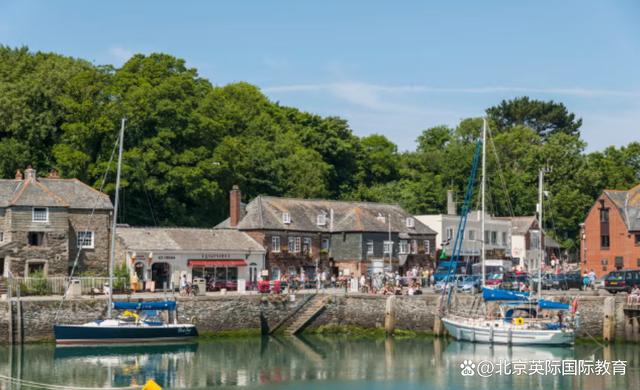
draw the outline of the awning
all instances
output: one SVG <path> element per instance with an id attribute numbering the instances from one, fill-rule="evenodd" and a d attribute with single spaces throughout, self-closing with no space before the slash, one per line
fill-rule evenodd
<path id="1" fill-rule="evenodd" d="M 202 267 L 225 267 L 223 266 L 232 267 L 247 266 L 246 260 L 232 260 L 228 259 L 222 260 L 215 260 L 205 259 L 203 260 L 188 260 L 188 266 L 191 267 L 197 266 Z"/>

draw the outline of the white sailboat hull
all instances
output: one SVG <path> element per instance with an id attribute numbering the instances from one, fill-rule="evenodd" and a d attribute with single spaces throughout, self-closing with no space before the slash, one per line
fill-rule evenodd
<path id="1" fill-rule="evenodd" d="M 575 333 L 573 329 L 543 329 L 533 328 L 526 325 L 516 325 L 499 320 L 466 319 L 468 318 L 452 316 L 445 316 L 442 320 L 449 334 L 457 340 L 494 344 L 523 345 L 572 345 L 575 340 Z"/>

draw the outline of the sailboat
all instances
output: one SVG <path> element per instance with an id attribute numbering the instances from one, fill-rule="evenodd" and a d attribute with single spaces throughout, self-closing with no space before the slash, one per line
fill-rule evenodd
<path id="1" fill-rule="evenodd" d="M 450 335 L 458 340 L 494 344 L 523 345 L 572 345 L 575 340 L 575 333 L 578 323 L 579 315 L 571 305 L 542 299 L 540 287 L 538 287 L 538 296 L 534 298 L 528 293 L 489 288 L 486 285 L 485 260 L 485 243 L 483 238 L 481 253 L 483 299 L 485 303 L 495 302 L 499 305 L 497 313 L 493 311 L 480 315 L 474 315 L 470 313 L 458 314 L 448 311 L 445 302 L 450 302 L 450 295 L 448 300 L 441 299 L 440 319 Z M 460 221 L 452 259 L 457 261 L 464 234 L 466 219 L 473 190 L 478 160 L 478 148 L 482 143 L 482 167 L 481 200 L 482 206 L 481 237 L 484 238 L 485 221 L 486 141 L 487 123 L 485 118 L 483 122 L 482 141 L 478 143 L 463 208 L 463 216 Z M 539 214 L 542 219 L 543 172 L 541 171 L 539 186 Z M 541 274 L 543 255 L 541 250 L 537 274 Z M 451 295 L 454 289 L 447 289 Z M 545 316 L 540 312 L 546 312 Z"/>
<path id="2" fill-rule="evenodd" d="M 113 281 L 118 207 L 125 123 L 125 119 L 123 117 L 119 136 L 118 161 L 116 179 L 116 187 L 110 248 L 109 267 L 108 310 L 106 319 L 94 321 L 82 324 L 54 324 L 54 332 L 56 343 L 61 345 L 76 344 L 89 345 L 109 343 L 125 344 L 130 343 L 180 341 L 187 340 L 197 336 L 198 332 L 194 324 L 178 324 L 175 313 L 177 306 L 176 301 L 128 302 L 113 302 Z M 163 311 L 174 312 L 172 323 L 166 323 L 159 313 Z M 113 310 L 119 310 L 124 312 L 119 316 L 113 319 Z"/>

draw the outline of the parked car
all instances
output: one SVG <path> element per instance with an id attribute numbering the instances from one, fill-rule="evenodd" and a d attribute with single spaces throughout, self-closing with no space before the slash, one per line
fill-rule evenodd
<path id="1" fill-rule="evenodd" d="M 581 289 L 583 286 L 583 278 L 579 271 L 570 272 L 556 275 L 554 283 L 554 288 L 562 290 L 568 290 L 572 288 Z"/>
<path id="2" fill-rule="evenodd" d="M 640 270 L 621 270 L 619 271 L 613 271 L 608 274 L 605 278 L 605 284 L 604 288 L 609 292 L 614 294 L 623 291 L 630 292 L 635 285 L 640 286 Z"/>
<path id="3" fill-rule="evenodd" d="M 470 276 L 465 276 L 457 286 L 458 292 L 475 294 L 480 291 L 481 287 L 481 275 L 468 275 Z"/>
<path id="4" fill-rule="evenodd" d="M 453 288 L 457 288 L 457 287 L 461 282 L 465 276 L 466 275 L 450 275 L 449 278 L 449 285 L 453 286 Z M 444 289 L 446 283 L 447 285 L 447 277 L 445 277 L 435 283 L 434 287 L 434 291 L 437 292 L 442 292 Z"/>
<path id="5" fill-rule="evenodd" d="M 500 286 L 503 281 L 504 277 L 504 273 L 494 273 L 486 276 L 485 285 L 491 287 L 495 287 Z"/>
<path id="6" fill-rule="evenodd" d="M 503 289 L 517 291 L 521 291 L 525 286 L 530 286 L 530 278 L 528 274 L 523 272 L 509 272 L 504 274 L 503 282 L 500 284 L 500 288 Z"/>

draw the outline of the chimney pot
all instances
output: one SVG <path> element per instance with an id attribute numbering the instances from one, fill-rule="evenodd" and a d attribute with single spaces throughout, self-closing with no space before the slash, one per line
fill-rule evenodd
<path id="1" fill-rule="evenodd" d="M 24 172 L 26 181 L 27 180 L 35 180 L 36 178 L 36 170 L 32 168 L 32 167 L 30 164 Z"/>
<path id="2" fill-rule="evenodd" d="M 240 219 L 241 213 L 241 191 L 237 185 L 233 185 L 232 189 L 230 192 L 230 227 L 235 228 L 238 224 Z"/>
<path id="3" fill-rule="evenodd" d="M 55 169 L 51 169 L 48 175 L 48 178 L 56 179 L 60 178 L 58 171 Z"/>
<path id="4" fill-rule="evenodd" d="M 23 176 L 22 172 L 18 169 L 17 168 L 15 175 L 15 179 L 18 180 L 23 180 Z"/>

